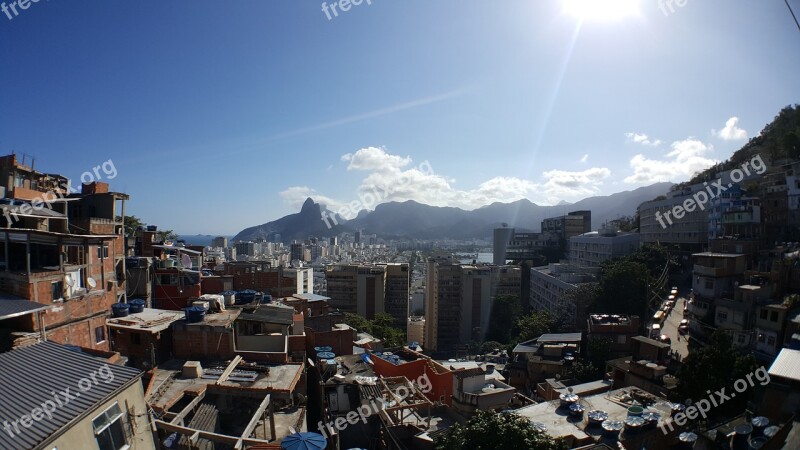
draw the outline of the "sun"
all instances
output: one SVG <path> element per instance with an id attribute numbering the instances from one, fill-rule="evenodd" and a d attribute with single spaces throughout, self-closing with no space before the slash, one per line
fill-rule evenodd
<path id="1" fill-rule="evenodd" d="M 639 0 L 562 0 L 564 12 L 578 19 L 588 21 L 598 21 L 619 20 L 639 13 Z"/>

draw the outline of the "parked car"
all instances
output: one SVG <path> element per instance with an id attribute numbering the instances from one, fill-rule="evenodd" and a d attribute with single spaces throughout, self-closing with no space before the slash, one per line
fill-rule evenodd
<path id="1" fill-rule="evenodd" d="M 660 324 L 653 324 L 651 328 L 651 330 L 650 337 L 655 339 L 656 338 L 661 335 L 661 328 Z"/>
<path id="2" fill-rule="evenodd" d="M 687 319 L 682 319 L 678 327 L 679 332 L 683 333 L 687 333 L 689 329 L 689 320 Z"/>
<path id="3" fill-rule="evenodd" d="M 671 340 L 670 337 L 664 334 L 663 334 L 659 336 L 658 341 L 663 342 L 661 343 L 671 344 Z"/>

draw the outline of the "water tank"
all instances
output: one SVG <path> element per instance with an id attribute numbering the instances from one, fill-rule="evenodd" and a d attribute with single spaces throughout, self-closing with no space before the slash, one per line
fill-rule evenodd
<path id="1" fill-rule="evenodd" d="M 145 306 L 145 299 L 136 298 L 135 299 L 131 299 L 128 303 L 130 306 L 130 313 L 142 313 Z"/>
<path id="2" fill-rule="evenodd" d="M 237 292 L 235 291 L 225 291 L 220 294 L 224 297 L 225 306 L 230 306 L 234 304 L 236 299 Z"/>
<path id="3" fill-rule="evenodd" d="M 247 304 L 252 303 L 255 299 L 257 292 L 252 290 L 244 290 L 236 293 L 236 303 L 243 304 Z"/>
<path id="4" fill-rule="evenodd" d="M 130 305 L 125 303 L 116 303 L 112 305 L 112 312 L 114 317 L 125 317 L 129 315 L 130 311 Z"/>
<path id="5" fill-rule="evenodd" d="M 186 320 L 190 323 L 195 323 L 202 322 L 206 314 L 205 308 L 198 306 L 193 306 L 184 309 L 186 317 Z"/>

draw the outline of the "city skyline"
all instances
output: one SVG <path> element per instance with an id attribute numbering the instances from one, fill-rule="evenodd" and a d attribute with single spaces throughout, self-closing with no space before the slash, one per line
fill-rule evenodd
<path id="1" fill-rule="evenodd" d="M 494 202 L 509 202 L 524 198 L 543 205 L 629 190 L 659 181 L 680 182 L 732 154 L 765 126 L 783 107 L 796 102 L 798 61 L 790 57 L 798 44 L 796 29 L 782 2 L 693 2 L 659 7 L 658 2 L 626 1 L 633 9 L 593 11 L 570 6 L 581 2 L 509 2 L 489 8 L 479 3 L 398 3 L 372 0 L 329 19 L 317 3 L 247 2 L 221 9 L 216 2 L 128 5 L 38 3 L 10 19 L 0 14 L 0 59 L 10 64 L 0 75 L 7 107 L 0 111 L 0 150 L 36 156 L 39 171 L 58 171 L 75 180 L 101 162 L 113 160 L 118 172 L 110 186 L 131 196 L 128 212 L 150 223 L 185 234 L 235 234 L 239 230 L 296 212 L 307 197 L 334 207 L 348 204 L 380 183 L 410 180 L 406 189 L 394 191 L 380 202 L 411 199 L 427 204 L 473 209 Z M 737 31 L 746 26 L 754 31 L 746 36 Z M 418 170 L 425 161 L 432 171 Z M 180 20 L 180 31 L 169 25 Z"/>

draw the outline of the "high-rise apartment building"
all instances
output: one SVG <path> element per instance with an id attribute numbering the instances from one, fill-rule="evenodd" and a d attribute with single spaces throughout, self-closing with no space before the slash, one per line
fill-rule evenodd
<path id="1" fill-rule="evenodd" d="M 581 267 L 599 267 L 603 262 L 632 253 L 640 247 L 640 235 L 636 233 L 623 233 L 613 229 L 603 229 L 595 231 L 569 238 L 569 256 L 571 264 Z"/>
<path id="2" fill-rule="evenodd" d="M 212 247 L 221 248 L 227 248 L 228 241 L 226 237 L 222 236 L 216 236 L 212 241 Z"/>
<path id="3" fill-rule="evenodd" d="M 452 352 L 472 341 L 482 341 L 487 332 L 494 299 L 499 296 L 513 296 L 519 298 L 521 285 L 521 269 L 515 266 L 469 265 L 455 264 L 445 259 L 429 258 L 428 263 L 428 280 L 426 284 L 426 305 L 425 340 L 427 349 L 445 353 Z"/>
<path id="4" fill-rule="evenodd" d="M 326 272 L 327 296 L 331 298 L 329 302 L 330 306 L 343 312 L 354 313 L 371 320 L 379 313 L 385 312 L 385 266 L 338 265 L 327 267 Z"/>
<path id="5" fill-rule="evenodd" d="M 590 232 L 592 230 L 591 221 L 591 211 L 585 210 L 569 212 L 567 215 L 544 219 L 541 223 L 541 233 L 545 234 L 549 233 L 555 235 L 564 245 L 571 237 Z"/>
<path id="6" fill-rule="evenodd" d="M 386 270 L 385 293 L 385 311 L 394 317 L 395 326 L 401 329 L 406 326 L 408 315 L 409 317 L 409 296 L 410 278 L 409 265 L 406 263 L 394 263 L 385 265 Z"/>
<path id="7" fill-rule="evenodd" d="M 293 242 L 290 247 L 290 261 L 306 261 L 305 254 L 305 249 L 303 244 L 298 242 Z"/>
<path id="8" fill-rule="evenodd" d="M 235 243 L 236 253 L 239 256 L 247 256 L 252 257 L 256 255 L 255 246 L 255 242 L 245 241 L 247 242 L 239 242 Z"/>

